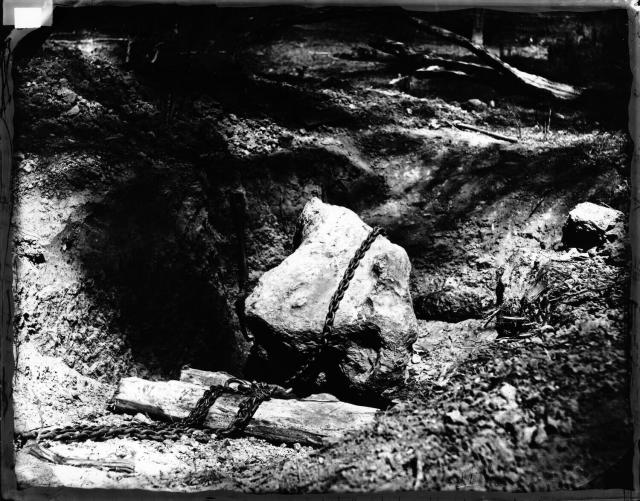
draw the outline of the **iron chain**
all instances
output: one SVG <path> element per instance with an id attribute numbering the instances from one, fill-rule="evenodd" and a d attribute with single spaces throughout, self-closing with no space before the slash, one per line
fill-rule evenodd
<path id="1" fill-rule="evenodd" d="M 219 436 L 232 436 L 244 430 L 262 402 L 271 398 L 273 394 L 286 398 L 289 392 L 276 385 L 254 382 L 250 383 L 236 378 L 228 379 L 224 387 L 212 386 L 205 391 L 186 418 L 170 423 L 139 423 L 120 425 L 72 425 L 41 431 L 33 431 L 21 434 L 18 437 L 23 443 L 30 439 L 66 442 L 75 442 L 88 440 L 101 441 L 113 438 L 122 438 L 126 437 L 159 441 L 179 439 L 185 433 L 196 439 L 207 439 L 208 435 L 203 431 L 202 426 L 210 408 L 223 393 L 229 391 L 230 384 L 237 383 L 239 392 L 248 393 L 247 398 L 242 401 L 233 420 L 227 427 L 211 431 Z M 336 290 L 331 298 L 321 334 L 315 351 L 302 367 L 291 377 L 287 380 L 287 386 L 296 381 L 313 365 L 328 346 L 338 308 L 361 261 L 377 237 L 383 234 L 381 227 L 374 227 L 351 259 Z"/>
<path id="2" fill-rule="evenodd" d="M 23 443 L 30 439 L 64 442 L 76 442 L 89 440 L 102 441 L 113 438 L 133 438 L 159 441 L 170 440 L 177 440 L 183 435 L 189 435 L 198 440 L 205 441 L 209 438 L 208 434 L 201 428 L 210 408 L 220 395 L 228 390 L 231 383 L 239 383 L 238 392 L 250 394 L 240 405 L 235 418 L 227 427 L 210 431 L 220 436 L 228 436 L 241 432 L 251 419 L 261 403 L 270 398 L 273 393 L 283 391 L 280 387 L 264 383 L 248 382 L 233 378 L 227 381 L 225 387 L 213 386 L 207 389 L 186 418 L 170 423 L 136 423 L 121 425 L 72 425 L 41 431 L 33 431 L 21 434 L 17 437 Z"/>
<path id="3" fill-rule="evenodd" d="M 318 342 L 317 347 L 307 360 L 285 383 L 286 386 L 290 386 L 301 381 L 302 376 L 311 366 L 315 365 L 319 358 L 329 346 L 329 339 L 333 331 L 333 326 L 336 314 L 339 308 L 341 302 L 360 263 L 378 236 L 384 235 L 384 230 L 380 227 L 374 227 L 363 241 L 351 259 L 339 283 L 337 288 L 331 298 L 321 334 Z"/>

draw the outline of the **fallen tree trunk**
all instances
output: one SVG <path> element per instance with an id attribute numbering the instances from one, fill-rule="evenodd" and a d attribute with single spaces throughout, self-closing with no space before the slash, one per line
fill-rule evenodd
<path id="1" fill-rule="evenodd" d="M 384 63 L 394 70 L 421 78 L 435 76 L 457 76 L 473 78 L 496 84 L 500 78 L 540 94 L 560 100 L 573 100 L 581 97 L 585 89 L 553 81 L 541 76 L 528 73 L 513 67 L 488 51 L 470 40 L 446 29 L 431 25 L 418 18 L 409 18 L 421 29 L 446 40 L 465 47 L 478 57 L 485 64 L 479 64 L 439 57 L 433 57 L 413 51 L 401 43 L 385 40 L 370 43 L 371 48 L 358 48 L 351 54 L 338 54 L 337 57 L 345 59 Z"/>
<path id="2" fill-rule="evenodd" d="M 585 89 L 553 81 L 543 77 L 525 72 L 510 65 L 480 46 L 465 37 L 440 27 L 432 25 L 416 17 L 410 16 L 411 21 L 420 29 L 438 37 L 461 46 L 467 49 L 478 57 L 483 63 L 523 86 L 559 100 L 573 100 L 579 98 L 583 93 Z"/>
<path id="3" fill-rule="evenodd" d="M 362 428 L 373 422 L 377 409 L 345 403 L 327 395 L 313 395 L 304 399 L 272 399 L 262 403 L 244 431 L 249 435 L 264 438 L 270 441 L 316 445 L 342 438 L 345 433 Z M 194 406 L 209 384 L 195 384 L 183 381 L 149 381 L 133 377 L 122 379 L 114 398 L 114 409 L 129 413 L 145 413 L 154 418 L 172 420 L 184 418 Z M 210 409 L 204 423 L 204 427 L 216 429 L 225 427 L 230 424 L 237 412 L 239 405 L 246 397 L 241 394 L 225 394 L 219 398 Z M 207 381 L 219 381 L 223 384 L 230 376 L 223 373 L 208 373 L 218 375 L 208 376 Z"/>
<path id="4" fill-rule="evenodd" d="M 374 62 L 386 64 L 391 70 L 406 74 L 410 74 L 417 77 L 423 76 L 428 73 L 435 74 L 448 74 L 473 78 L 494 83 L 500 78 L 499 74 L 489 66 L 439 57 L 433 57 L 423 54 L 411 53 L 394 55 L 377 48 L 370 48 L 358 47 L 351 53 L 344 53 L 336 54 L 335 57 L 353 61 Z"/>

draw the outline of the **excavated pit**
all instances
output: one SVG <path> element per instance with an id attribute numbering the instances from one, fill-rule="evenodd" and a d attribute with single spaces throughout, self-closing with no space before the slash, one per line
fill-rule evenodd
<path id="1" fill-rule="evenodd" d="M 165 453 L 172 458 L 162 468 L 182 468 L 175 485 L 192 489 L 208 486 L 246 490 L 294 490 L 301 477 L 318 491 L 338 481 L 340 488 L 366 490 L 413 489 L 414 449 L 425 443 L 424 464 L 430 488 L 463 488 L 453 472 L 471 465 L 480 488 L 518 490 L 577 488 L 595 470 L 614 463 L 628 444 L 625 302 L 629 270 L 625 245 L 615 252 L 571 253 L 559 245 L 568 212 L 580 202 L 591 201 L 628 213 L 630 144 L 626 128 L 626 106 L 607 108 L 606 116 L 585 106 L 546 103 L 485 85 L 415 80 L 405 92 L 388 84 L 398 74 L 379 66 L 336 58 L 387 26 L 396 35 L 408 32 L 404 24 L 383 14 L 288 27 L 274 38 L 268 29 L 244 40 L 231 58 L 229 48 L 172 29 L 187 18 L 165 10 L 156 25 L 140 23 L 142 11 L 131 9 L 130 27 L 119 16 L 97 16 L 81 31 L 65 13 L 45 46 L 24 52 L 16 73 L 16 161 L 13 217 L 15 330 L 17 361 L 16 410 L 21 428 L 115 418 L 103 406 L 121 377 L 176 378 L 183 365 L 268 380 L 279 376 L 253 360 L 242 304 L 264 272 L 278 265 L 296 246 L 296 220 L 310 197 L 350 208 L 370 226 L 382 225 L 391 241 L 407 250 L 412 267 L 410 287 L 420 332 L 408 365 L 405 386 L 375 428 L 331 447 L 317 473 L 311 451 L 281 448 L 253 439 L 238 439 L 184 452 L 186 445 L 133 444 L 151 464 Z M 497 343 L 495 327 L 484 320 L 496 308 L 499 271 L 516 248 L 567 260 L 575 288 L 588 290 L 552 311 L 543 338 Z M 211 17 L 220 39 L 238 40 L 238 34 L 273 18 L 216 12 Z M 518 389 L 521 422 L 504 424 L 499 391 L 505 381 Z M 516 145 L 446 125 L 456 119 L 518 137 Z M 459 57 L 458 49 L 412 35 L 407 42 L 448 57 Z M 291 462 L 269 478 L 248 486 L 243 468 L 268 472 L 281 457 Z M 149 466 L 140 477 L 125 479 L 128 487 L 168 487 Z M 527 45 L 514 57 L 524 70 L 534 71 L 543 59 L 529 55 Z M 380 404 L 375 399 L 350 393 L 339 386 L 328 389 L 344 400 Z M 549 76 L 562 81 L 562 53 L 556 52 Z M 89 485 L 105 486 L 123 478 L 90 477 Z M 26 469 L 36 460 L 21 453 L 18 463 Z M 493 104 L 477 110 L 468 101 L 469 97 Z M 355 468 L 353 477 L 336 470 L 343 463 Z M 186 472 L 197 456 L 207 467 Z M 291 352 L 281 353 L 283 377 Z M 592 75 L 575 75 L 577 84 L 589 82 Z M 617 81 L 625 101 L 630 86 Z M 42 481 L 21 473 L 24 483 Z M 550 112 L 551 130 L 544 128 Z"/>

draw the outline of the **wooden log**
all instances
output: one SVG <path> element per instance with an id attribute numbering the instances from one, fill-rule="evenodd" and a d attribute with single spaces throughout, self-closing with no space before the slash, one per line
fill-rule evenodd
<path id="1" fill-rule="evenodd" d="M 205 386 L 224 386 L 228 380 L 234 378 L 232 375 L 223 371 L 207 371 L 190 368 L 182 368 L 180 375 L 180 381 Z"/>
<path id="2" fill-rule="evenodd" d="M 386 40 L 369 42 L 370 48 L 364 47 L 357 47 L 350 53 L 344 53 L 336 54 L 335 57 L 342 59 L 369 62 L 377 62 L 386 64 L 396 71 L 412 74 L 417 71 L 425 72 L 425 68 L 436 66 L 441 67 L 452 74 L 461 75 L 493 82 L 500 78 L 500 74 L 495 69 L 485 65 L 441 57 L 433 57 L 426 54 L 418 53 L 396 42 Z"/>
<path id="3" fill-rule="evenodd" d="M 416 27 L 438 37 L 461 46 L 467 49 L 478 57 L 483 63 L 523 86 L 559 100 L 573 100 L 579 98 L 583 93 L 585 89 L 566 84 L 552 81 L 541 76 L 528 73 L 511 66 L 479 45 L 475 44 L 467 38 L 445 29 L 428 23 L 417 17 L 411 16 L 410 18 Z"/>
<path id="4" fill-rule="evenodd" d="M 305 399 L 281 399 L 273 398 L 262 403 L 245 430 L 247 434 L 272 441 L 316 445 L 339 439 L 347 432 L 360 429 L 373 422 L 377 409 L 370 407 L 359 406 L 331 399 L 322 395 L 312 396 Z M 121 379 L 114 401 L 114 409 L 130 413 L 147 413 L 150 417 L 168 420 L 185 418 L 205 391 L 206 386 L 182 381 L 149 381 L 133 377 Z M 219 398 L 210 409 L 204 423 L 207 428 L 219 429 L 228 426 L 235 416 L 240 403 L 244 400 L 245 396 L 241 394 L 225 394 Z M 216 381 L 225 381 L 230 375 L 218 375 Z"/>

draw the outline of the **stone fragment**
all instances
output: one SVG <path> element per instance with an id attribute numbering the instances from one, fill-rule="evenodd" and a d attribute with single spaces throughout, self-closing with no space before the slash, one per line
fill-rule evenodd
<path id="1" fill-rule="evenodd" d="M 607 241 L 617 240 L 624 236 L 624 214 L 620 211 L 588 202 L 584 202 L 577 205 L 571 210 L 563 228 L 563 242 L 566 247 L 574 247 L 582 250 L 586 250 L 603 244 Z"/>
<path id="2" fill-rule="evenodd" d="M 80 109 L 78 105 L 77 104 L 75 105 L 65 113 L 65 115 L 70 116 L 74 116 L 79 114 L 80 113 Z"/>
<path id="3" fill-rule="evenodd" d="M 67 87 L 64 87 L 57 91 L 57 95 L 66 105 L 71 106 L 76 102 L 77 98 L 77 94 L 73 91 Z"/>
<path id="4" fill-rule="evenodd" d="M 460 424 L 464 425 L 468 424 L 468 423 L 465 417 L 457 410 L 453 410 L 445 414 L 445 421 L 446 421 L 453 424 Z"/>
<path id="5" fill-rule="evenodd" d="M 488 108 L 488 104 L 481 100 L 476 98 L 474 98 L 467 100 L 467 102 L 468 106 L 476 110 L 484 110 L 484 109 Z"/>
<path id="6" fill-rule="evenodd" d="M 501 395 L 510 403 L 514 403 L 516 401 L 516 397 L 517 391 L 515 387 L 508 383 L 504 383 L 501 387 L 499 391 Z"/>

